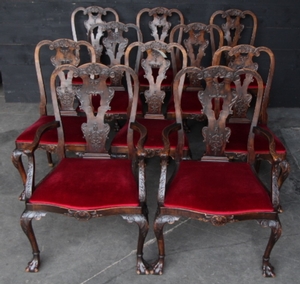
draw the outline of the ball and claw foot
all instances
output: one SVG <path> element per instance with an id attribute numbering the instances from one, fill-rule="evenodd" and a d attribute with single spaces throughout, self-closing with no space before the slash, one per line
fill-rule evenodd
<path id="1" fill-rule="evenodd" d="M 268 262 L 270 261 L 264 261 L 262 268 L 264 278 L 265 277 L 270 277 L 274 278 L 276 275 L 274 271 L 274 267 Z"/>
<path id="2" fill-rule="evenodd" d="M 34 255 L 33 259 L 28 263 L 28 265 L 25 270 L 27 272 L 33 272 L 35 273 L 39 271 L 40 262 L 40 258 L 39 255 Z"/>
<path id="3" fill-rule="evenodd" d="M 165 257 L 161 256 L 160 257 L 156 263 L 155 262 L 152 268 L 150 273 L 156 275 L 161 275 L 163 274 L 164 262 L 164 258 Z"/>
<path id="4" fill-rule="evenodd" d="M 148 275 L 150 273 L 149 269 L 150 265 L 141 257 L 143 256 L 138 256 L 137 259 L 137 271 L 136 269 L 137 274 L 142 275 L 146 275 L 144 274 Z"/>

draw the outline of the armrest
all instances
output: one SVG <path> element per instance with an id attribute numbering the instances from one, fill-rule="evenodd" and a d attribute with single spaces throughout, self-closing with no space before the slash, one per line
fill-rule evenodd
<path id="1" fill-rule="evenodd" d="M 144 157 L 146 156 L 146 152 L 144 148 L 144 145 L 147 138 L 147 128 L 139 122 L 135 121 L 136 122 L 131 122 L 130 127 L 132 129 L 138 132 L 139 132 L 140 136 L 136 146 L 137 151 L 137 155 L 140 157 Z"/>
<path id="2" fill-rule="evenodd" d="M 24 154 L 27 156 L 28 160 L 28 164 L 27 177 L 25 185 L 25 203 L 31 196 L 35 185 L 34 183 L 35 163 L 34 152 L 37 148 L 39 144 L 39 142 L 43 134 L 48 130 L 56 128 L 60 125 L 58 121 L 53 121 L 39 127 L 36 132 L 34 140 L 30 145 L 24 149 Z"/>
<path id="3" fill-rule="evenodd" d="M 60 125 L 61 124 L 57 121 L 53 121 L 51 122 L 50 122 L 40 126 L 37 130 L 35 134 L 35 136 L 33 142 L 27 146 L 24 150 L 24 153 L 30 153 L 35 151 L 39 144 L 41 138 L 43 134 L 47 131 L 51 129 L 58 128 Z"/>
<path id="4" fill-rule="evenodd" d="M 168 157 L 169 155 L 170 149 L 170 145 L 169 136 L 172 132 L 177 131 L 181 129 L 181 124 L 179 123 L 174 123 L 164 128 L 162 134 L 162 138 L 164 146 L 164 149 L 161 151 L 160 156 L 163 157 Z"/>
<path id="5" fill-rule="evenodd" d="M 267 130 L 257 126 L 258 127 L 254 127 L 253 132 L 258 135 L 262 135 L 266 137 L 268 139 L 269 143 L 269 149 L 273 162 L 272 160 L 271 187 L 271 191 L 272 203 L 275 209 L 279 212 L 281 212 L 281 208 L 279 200 L 279 192 L 282 185 L 285 180 L 288 176 L 290 171 L 290 166 L 286 159 L 282 159 L 282 158 L 276 151 L 274 136 L 273 137 L 272 133 Z"/>

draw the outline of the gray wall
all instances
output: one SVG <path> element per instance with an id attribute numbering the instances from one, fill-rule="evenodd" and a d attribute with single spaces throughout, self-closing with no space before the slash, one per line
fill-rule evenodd
<path id="1" fill-rule="evenodd" d="M 231 0 L 224 1 L 220 0 L 209 1 L 199 0 L 166 0 L 162 2 L 155 0 L 143 0 L 85 1 L 75 0 L 69 1 L 41 0 L 37 1 L 25 0 L 1 0 L 0 7 L 0 66 L 6 102 L 39 102 L 39 95 L 33 57 L 35 45 L 43 39 L 72 38 L 70 22 L 71 13 L 76 7 L 83 6 L 97 5 L 103 7 L 112 7 L 119 13 L 121 22 L 135 22 L 135 16 L 140 9 L 147 7 L 153 7 L 162 6 L 181 10 L 187 23 L 196 21 L 208 23 L 211 14 L 217 10 L 226 10 L 232 8 L 237 8 L 243 10 L 250 10 L 258 16 L 258 30 L 255 45 L 259 46 L 263 45 L 271 48 L 275 55 L 276 66 L 272 89 L 270 106 L 277 107 L 300 107 L 300 97 L 298 89 L 298 84 L 300 80 L 300 17 L 300 0 L 254 0 L 250 1 L 242 0 L 237 1 Z M 83 38 L 84 33 L 82 29 Z"/>

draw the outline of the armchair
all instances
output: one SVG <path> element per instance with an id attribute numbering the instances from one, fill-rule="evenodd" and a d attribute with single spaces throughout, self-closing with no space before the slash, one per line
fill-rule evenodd
<path id="1" fill-rule="evenodd" d="M 80 220 L 89 220 L 95 218 L 115 215 L 119 215 L 125 220 L 131 223 L 135 222 L 139 227 L 137 254 L 137 274 L 148 274 L 148 266 L 143 259 L 143 244 L 148 231 L 148 224 L 145 183 L 145 169 L 143 143 L 143 136 L 138 142 L 138 148 L 134 148 L 132 136 L 128 134 L 128 159 L 111 159 L 105 145 L 110 126 L 104 121 L 104 117 L 114 93 L 106 86 L 105 82 L 108 76 L 113 76 L 114 72 L 121 69 L 132 76 L 137 86 L 137 76 L 130 68 L 123 66 L 109 68 L 97 63 L 90 63 L 78 67 L 67 65 L 56 68 L 51 77 L 51 92 L 55 113 L 55 121 L 46 124 L 39 128 L 33 142 L 25 148 L 24 154 L 28 159 L 28 171 L 24 194 L 25 208 L 20 220 L 22 229 L 28 238 L 33 251 L 33 257 L 26 268 L 27 272 L 37 272 L 41 264 L 40 253 L 32 225 L 32 220 L 42 218 L 48 213 L 57 213 Z M 81 78 L 83 82 L 82 88 L 78 89 L 76 94 L 86 115 L 87 121 L 81 124 L 82 135 L 86 141 L 85 152 L 79 157 L 73 158 L 66 155 L 64 132 L 68 127 L 73 127 L 73 125 L 64 125 L 58 106 L 57 91 L 55 82 L 57 78 L 61 78 L 62 73 L 70 73 Z M 59 162 L 40 182 L 35 181 L 34 173 L 37 166 L 34 159 L 36 150 L 43 134 L 55 128 L 57 129 L 58 140 L 57 151 Z M 101 104 L 97 110 L 96 116 L 90 105 L 91 94 L 101 96 Z M 132 123 L 131 128 L 139 129 L 139 125 Z"/>
<path id="2" fill-rule="evenodd" d="M 176 75 L 174 83 L 174 93 L 177 121 L 173 128 L 181 128 L 178 132 L 178 142 L 175 161 L 176 167 L 172 174 L 171 178 L 167 181 L 168 162 L 170 149 L 167 135 L 164 137 L 165 145 L 164 151 L 161 155 L 161 174 L 158 195 L 158 206 L 154 224 L 154 229 L 158 244 L 159 256 L 153 267 L 151 274 L 163 274 L 165 251 L 163 228 L 166 223 L 173 223 L 183 217 L 190 218 L 209 223 L 215 226 L 220 226 L 241 221 L 256 220 L 260 226 L 271 228 L 271 234 L 263 256 L 262 269 L 264 277 L 275 277 L 274 269 L 269 260 L 271 251 L 281 234 L 282 230 L 279 215 L 280 208 L 279 201 L 279 187 L 287 176 L 289 166 L 276 152 L 272 135 L 268 132 L 257 127 L 262 100 L 262 80 L 256 71 L 248 69 L 234 70 L 225 66 L 213 66 L 201 70 L 195 67 L 188 67 L 183 69 Z M 205 147 L 205 153 L 200 160 L 182 160 L 183 133 L 180 108 L 181 92 L 182 88 L 178 88 L 180 78 L 186 74 L 192 72 L 198 74 L 198 78 L 205 80 L 206 86 L 204 90 L 199 92 L 198 97 L 203 107 L 202 111 L 207 116 L 208 124 L 202 131 Z M 230 141 L 231 130 L 226 124 L 226 119 L 232 111 L 232 107 L 237 99 L 237 95 L 231 88 L 232 82 L 239 85 L 242 75 L 254 77 L 260 86 L 255 107 L 254 114 L 248 134 L 247 147 L 247 161 L 232 162 L 226 157 L 225 150 Z M 269 149 L 272 160 L 272 179 L 270 184 L 267 188 L 259 178 L 254 169 L 255 156 L 254 137 L 263 134 L 270 138 Z M 222 108 L 219 114 L 214 112 L 213 101 L 222 97 Z"/>

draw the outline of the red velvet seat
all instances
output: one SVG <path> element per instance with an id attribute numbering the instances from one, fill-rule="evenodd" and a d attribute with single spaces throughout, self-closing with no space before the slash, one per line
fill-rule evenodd
<path id="1" fill-rule="evenodd" d="M 247 146 L 247 142 L 249 134 L 250 128 L 250 124 L 236 123 L 228 123 L 227 126 L 231 129 L 231 134 L 229 139 L 229 143 L 227 143 L 225 152 L 240 153 L 248 153 Z M 256 135 L 254 141 L 254 148 L 256 154 L 269 154 L 269 145 L 268 140 L 264 137 L 260 135 Z M 275 143 L 276 152 L 281 155 L 286 155 L 286 151 L 285 147 L 281 141 L 277 136 L 273 135 Z M 272 131 L 265 125 L 260 125 L 258 126 L 270 132 Z"/>
<path id="2" fill-rule="evenodd" d="M 68 208 L 72 210 L 92 210 L 109 208 L 114 207 L 134 207 L 139 206 L 138 193 L 138 188 L 133 174 L 131 170 L 131 161 L 123 159 L 111 159 L 107 160 L 91 159 L 65 158 L 59 164 L 39 185 L 28 201 L 31 205 L 47 205 Z"/>
<path id="3" fill-rule="evenodd" d="M 65 143 L 67 147 L 71 145 L 85 145 L 86 143 L 82 133 L 81 128 L 82 123 L 86 122 L 86 117 L 82 116 L 62 116 L 62 120 L 65 133 Z M 55 120 L 55 116 L 42 116 L 29 127 L 24 130 L 16 139 L 16 143 L 20 144 L 23 143 L 31 143 L 34 139 L 37 129 L 41 126 L 47 123 Z M 57 145 L 58 142 L 57 131 L 56 129 L 51 129 L 45 133 L 42 137 L 40 141 L 40 145 Z"/>
<path id="4" fill-rule="evenodd" d="M 143 125 L 147 130 L 147 138 L 144 144 L 144 148 L 147 150 L 150 155 L 153 155 L 160 150 L 164 148 L 162 137 L 163 130 L 168 126 L 172 125 L 175 122 L 172 120 L 168 120 L 148 119 L 138 118 L 136 121 Z M 111 144 L 111 149 L 112 153 L 121 154 L 126 154 L 127 133 L 126 129 L 128 126 L 128 122 L 116 135 L 113 140 Z M 174 154 L 176 148 L 177 142 L 178 137 L 177 132 L 172 132 L 170 135 L 170 144 L 172 155 Z M 190 153 L 189 152 L 189 148 L 187 139 L 185 137 L 183 149 L 185 157 L 189 157 Z M 133 140 L 136 146 L 139 138 L 138 133 L 134 131 Z"/>
<path id="5" fill-rule="evenodd" d="M 164 207 L 169 208 L 180 208 L 200 212 L 206 214 L 219 214 L 223 215 L 240 214 L 255 212 L 273 212 L 273 207 L 267 191 L 257 177 L 253 174 L 253 170 L 249 164 L 245 163 L 220 163 L 191 161 L 187 161 L 180 164 L 179 169 L 173 181 L 168 190 L 164 203 Z M 244 180 L 247 182 L 240 182 Z"/>

